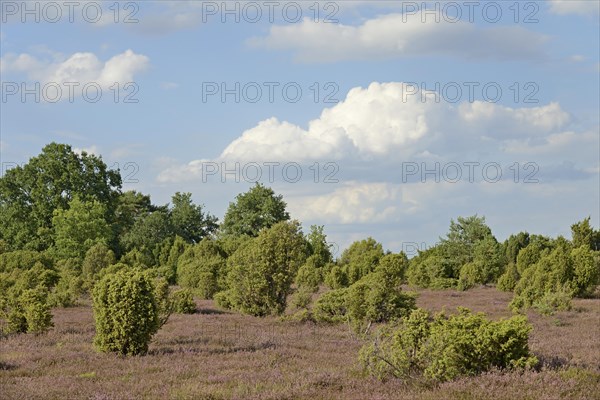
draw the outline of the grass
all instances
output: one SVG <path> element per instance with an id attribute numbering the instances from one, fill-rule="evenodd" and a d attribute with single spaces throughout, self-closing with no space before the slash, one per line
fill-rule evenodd
<path id="1" fill-rule="evenodd" d="M 259 319 L 221 310 L 211 301 L 197 301 L 198 313 L 190 315 L 174 315 L 155 337 L 146 356 L 128 358 L 96 352 L 92 346 L 94 329 L 90 305 L 53 310 L 55 327 L 46 335 L 17 335 L 0 340 L 0 399 L 130 399 L 134 398 L 183 399 L 475 399 L 600 399 L 600 299 L 582 299 L 574 301 L 574 311 L 557 313 L 549 318 L 532 312 L 528 316 L 534 327 L 530 342 L 532 350 L 542 361 L 541 371 L 511 372 L 494 371 L 477 377 L 469 377 L 432 388 L 399 381 L 380 382 L 364 375 L 356 360 L 362 342 L 343 325 L 319 325 L 286 321 L 273 317 Z M 451 311 L 460 305 L 488 313 L 492 318 L 510 316 L 507 306 L 512 295 L 490 288 L 478 288 L 465 292 L 419 290 L 418 305 L 436 311 L 444 309 Z"/>

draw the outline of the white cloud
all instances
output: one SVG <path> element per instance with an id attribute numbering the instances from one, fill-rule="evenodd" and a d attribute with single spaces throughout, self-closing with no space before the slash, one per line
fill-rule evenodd
<path id="1" fill-rule="evenodd" d="M 188 182 L 221 183 L 218 173 L 213 180 L 204 180 L 217 165 L 239 162 L 298 162 L 306 167 L 314 162 L 335 161 L 339 168 L 338 184 L 314 184 L 309 170 L 303 181 L 292 185 L 277 181 L 272 186 L 284 185 L 282 190 L 292 215 L 307 223 L 322 223 L 347 226 L 360 226 L 366 224 L 420 224 L 424 221 L 446 221 L 459 215 L 469 215 L 476 212 L 486 215 L 501 215 L 497 208 L 516 208 L 515 201 L 532 196 L 538 201 L 543 200 L 550 189 L 538 191 L 542 184 L 524 184 L 522 180 L 532 172 L 523 168 L 526 162 L 535 162 L 540 168 L 534 177 L 544 183 L 585 179 L 598 174 L 597 152 L 599 137 L 594 131 L 579 132 L 570 128 L 571 117 L 556 103 L 532 107 L 511 108 L 497 104 L 479 102 L 458 104 L 430 101 L 422 102 L 419 94 L 404 96 L 410 91 L 405 83 L 373 83 L 367 88 L 353 88 L 342 102 L 323 111 L 319 117 L 309 122 L 306 128 L 273 118 L 262 121 L 230 143 L 217 158 L 196 160 L 182 165 L 170 161 L 163 165 L 157 179 L 160 184 Z M 432 169 L 435 162 L 461 164 L 463 179 L 454 184 L 451 177 L 437 179 L 431 175 L 423 182 L 423 168 Z M 501 181 L 490 183 L 493 171 L 484 176 L 484 165 L 489 162 L 498 163 L 503 173 Z M 421 171 L 407 180 L 402 170 L 406 161 L 418 165 Z M 474 182 L 466 181 L 470 173 L 464 162 L 480 162 L 474 171 Z M 509 168 L 520 162 L 519 183 L 513 182 L 513 171 Z M 577 164 L 561 163 L 575 154 Z M 399 239 L 387 234 L 386 240 Z M 365 237 L 365 228 L 357 228 Z"/>
<path id="2" fill-rule="evenodd" d="M 294 50 L 297 60 L 304 62 L 330 62 L 359 59 L 366 60 L 416 56 L 439 55 L 451 56 L 463 59 L 495 60 L 539 59 L 545 57 L 541 47 L 548 38 L 542 35 L 517 26 L 502 26 L 482 28 L 463 21 L 451 22 L 446 18 L 440 18 L 439 23 L 432 17 L 423 22 L 420 15 L 394 13 L 368 20 L 358 27 L 339 24 L 317 24 L 305 17 L 302 23 L 271 27 L 269 36 L 253 38 L 247 42 L 252 46 L 276 50 Z"/>
<path id="3" fill-rule="evenodd" d="M 116 82 L 123 84 L 134 81 L 134 75 L 148 68 L 149 60 L 147 56 L 135 53 L 130 49 L 114 56 L 104 63 L 92 52 L 81 52 L 75 53 L 68 57 L 55 61 L 42 60 L 30 54 L 8 54 L 1 58 L 0 63 L 3 72 L 14 72 L 25 73 L 29 79 L 39 81 L 43 83 L 53 82 L 61 84 L 67 82 L 77 82 L 82 84 L 94 82 L 105 88 Z"/>
<path id="4" fill-rule="evenodd" d="M 202 169 L 207 162 L 290 162 L 335 161 L 359 170 L 362 164 L 393 165 L 399 161 L 433 161 L 464 160 L 469 157 L 478 157 L 482 154 L 496 158 L 519 154 L 523 156 L 551 153 L 543 147 L 559 148 L 565 141 L 572 140 L 580 144 L 581 135 L 564 131 L 571 119 L 558 103 L 526 108 L 512 108 L 492 103 L 481 102 L 454 104 L 434 101 L 432 96 L 425 97 L 410 91 L 415 88 L 403 83 L 375 83 L 366 88 L 355 88 L 349 91 L 345 100 L 323 111 L 319 117 L 309 122 L 307 129 L 291 123 L 272 118 L 262 121 L 231 142 L 216 159 L 191 160 L 188 164 L 171 166 L 163 170 L 159 176 L 161 182 L 172 182 L 195 179 L 202 176 Z"/>
<path id="5" fill-rule="evenodd" d="M 402 209 L 402 190 L 400 186 L 386 183 L 367 183 L 349 182 L 329 193 L 320 195 L 295 196 L 287 199 L 290 211 L 294 217 L 303 220 L 321 220 L 326 223 L 339 223 L 343 224 L 360 223 L 372 223 L 389 221 L 392 217 L 396 218 L 398 211 Z"/>
<path id="6" fill-rule="evenodd" d="M 574 14 L 588 16 L 597 16 L 600 12 L 600 2 L 593 0 L 549 0 L 550 8 L 550 12 L 561 15 Z"/>

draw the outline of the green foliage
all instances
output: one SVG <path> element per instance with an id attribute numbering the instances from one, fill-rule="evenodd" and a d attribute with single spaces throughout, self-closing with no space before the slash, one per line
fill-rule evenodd
<path id="1" fill-rule="evenodd" d="M 461 266 L 474 260 L 475 247 L 479 242 L 492 237 L 491 229 L 485 223 L 485 218 L 475 215 L 467 217 L 458 217 L 457 221 L 451 220 L 449 231 L 446 238 L 442 238 L 439 245 L 440 249 L 440 255 L 446 259 L 446 262 L 450 264 L 450 274 L 441 278 L 458 278 Z"/>
<path id="2" fill-rule="evenodd" d="M 375 269 L 375 272 L 380 272 L 389 280 L 399 284 L 403 283 L 406 279 L 406 274 L 408 269 L 409 261 L 405 253 L 401 252 L 402 253 L 395 254 L 391 253 L 386 255 L 380 259 L 379 263 Z"/>
<path id="3" fill-rule="evenodd" d="M 282 313 L 286 307 L 286 297 L 290 292 L 292 283 L 301 265 L 306 261 L 307 255 L 306 243 L 298 221 L 277 223 L 269 229 L 262 230 L 257 238 L 237 250 L 228 260 L 228 273 L 227 277 L 228 301 L 233 307 L 241 312 L 257 316 Z"/>
<path id="4" fill-rule="evenodd" d="M 205 238 L 200 243 L 185 250 L 184 254 L 179 257 L 177 268 L 177 280 L 178 284 L 184 287 L 193 289 L 196 294 L 204 299 L 211 299 L 221 288 L 219 284 L 220 275 L 224 274 L 226 262 L 225 255 L 215 240 Z"/>
<path id="5" fill-rule="evenodd" d="M 191 245 L 184 241 L 181 237 L 177 236 L 173 242 L 169 249 L 168 256 L 164 262 L 161 261 L 161 275 L 166 277 L 170 284 L 175 284 L 177 280 L 177 270 L 179 261 L 181 257 Z"/>
<path id="6" fill-rule="evenodd" d="M 62 263 L 59 267 L 59 279 L 57 284 L 53 287 L 52 287 L 48 296 L 48 304 L 53 307 L 67 307 L 74 306 L 77 302 L 84 290 L 84 282 L 81 276 L 72 268 L 66 263 Z"/>
<path id="7" fill-rule="evenodd" d="M 393 377 L 405 380 L 420 377 L 436 382 L 442 382 L 452 380 L 462 376 L 476 375 L 494 368 L 509 369 L 531 367 L 537 364 L 537 359 L 531 355 L 528 345 L 528 339 L 531 328 L 525 316 L 515 316 L 509 319 L 494 321 L 487 319 L 483 313 L 474 314 L 464 308 L 459 308 L 459 313 L 448 317 L 441 313 L 432 318 L 426 311 L 418 309 L 394 324 L 381 328 L 374 341 L 365 345 L 360 352 L 359 359 L 367 371 L 381 379 Z"/>
<path id="8" fill-rule="evenodd" d="M 349 279 L 347 274 L 346 269 L 338 265 L 334 265 L 328 270 L 330 271 L 326 274 L 324 282 L 330 288 L 335 290 L 336 289 L 344 288 L 349 286 Z"/>
<path id="9" fill-rule="evenodd" d="M 80 200 L 78 196 L 69 202 L 69 209 L 58 209 L 54 211 L 54 216 L 52 220 L 52 225 L 55 235 L 55 243 L 53 251 L 58 258 L 75 258 L 83 260 L 87 251 L 96 244 L 100 243 L 106 245 L 111 242 L 113 232 L 105 218 L 106 208 L 103 204 L 97 201 L 89 202 Z"/>
<path id="10" fill-rule="evenodd" d="M 53 268 L 53 259 L 48 254 L 41 252 L 25 250 L 18 250 L 0 254 L 0 272 L 10 272 L 14 270 L 27 270 L 33 268 L 37 263 L 41 263 L 45 268 Z"/>
<path id="11" fill-rule="evenodd" d="M 370 237 L 364 240 L 354 242 L 342 254 L 339 261 L 340 266 L 347 277 L 347 284 L 350 285 L 359 280 L 371 272 L 375 270 L 380 260 L 384 255 L 384 253 L 382 245 Z"/>
<path id="12" fill-rule="evenodd" d="M 587 218 L 571 226 L 572 237 L 573 247 L 577 248 L 583 246 L 588 246 L 592 250 L 596 251 L 600 251 L 600 231 L 594 229 L 590 224 L 590 217 Z"/>
<path id="13" fill-rule="evenodd" d="M 308 245 L 310 254 L 314 259 L 314 264 L 316 268 L 322 268 L 326 265 L 333 262 L 333 256 L 331 252 L 331 245 L 327 243 L 327 238 L 324 232 L 324 226 L 311 225 L 311 232 L 307 236 Z"/>
<path id="14" fill-rule="evenodd" d="M 526 232 L 521 232 L 515 235 L 512 235 L 504 242 L 502 246 L 504 250 L 505 259 L 507 263 L 512 263 L 516 264 L 518 255 L 520 250 L 528 246 L 530 242 L 530 235 Z"/>
<path id="15" fill-rule="evenodd" d="M 593 252 L 584 246 L 577 249 L 571 249 L 569 245 L 558 241 L 553 250 L 547 249 L 541 253 L 537 262 L 526 268 L 514 289 L 515 295 L 510 305 L 512 309 L 517 310 L 522 308 L 535 307 L 540 311 L 547 314 L 551 313 L 555 310 L 570 309 L 570 300 L 573 296 L 584 293 L 592 288 L 596 283 L 594 267 L 597 271 L 598 265 Z M 526 251 L 529 247 L 520 251 L 518 259 L 521 259 L 521 254 Z"/>
<path id="16" fill-rule="evenodd" d="M 171 221 L 174 233 L 189 243 L 198 243 L 204 238 L 215 232 L 218 226 L 216 217 L 203 212 L 203 207 L 192 202 L 191 193 L 181 193 L 177 192 L 172 198 L 173 207 L 170 213 Z"/>
<path id="17" fill-rule="evenodd" d="M 23 292 L 19 300 L 20 304 L 22 305 L 24 317 L 27 322 L 27 333 L 37 333 L 35 334 L 45 333 L 49 328 L 53 326 L 52 319 L 52 315 L 47 301 L 48 295 L 47 289 L 41 286 L 39 286 L 33 289 L 28 289 Z"/>
<path id="18" fill-rule="evenodd" d="M 516 264 L 518 273 L 521 274 L 527 269 L 531 266 L 538 262 L 542 255 L 542 253 L 545 249 L 549 249 L 551 247 L 549 239 L 542 237 L 538 236 L 534 236 L 531 240 L 529 245 L 519 251 Z"/>
<path id="19" fill-rule="evenodd" d="M 455 265 L 443 256 L 438 254 L 440 250 L 436 247 L 426 250 L 422 252 L 411 260 L 409 266 L 407 273 L 407 279 L 409 284 L 413 286 L 425 288 L 443 289 L 456 286 L 457 279 L 453 277 L 454 273 L 453 266 Z"/>
<path id="20" fill-rule="evenodd" d="M 314 254 L 307 258 L 306 262 L 302 265 L 298 271 L 295 281 L 297 286 L 301 288 L 304 288 L 311 292 L 317 292 L 322 281 L 322 269 L 319 265 L 320 261 L 320 257 Z"/>
<path id="21" fill-rule="evenodd" d="M 297 292 L 293 294 L 291 301 L 291 306 L 295 309 L 301 310 L 305 309 L 307 310 L 312 300 L 312 296 L 313 292 L 305 287 L 301 287 Z"/>
<path id="22" fill-rule="evenodd" d="M 150 259 L 147 265 L 149 267 L 157 264 L 158 259 L 154 256 L 153 251 L 156 247 L 161 245 L 166 240 L 173 236 L 173 229 L 167 210 L 159 209 L 137 219 L 129 231 L 121 236 L 121 244 L 126 253 L 135 249 L 146 254 L 146 258 Z"/>
<path id="23" fill-rule="evenodd" d="M 515 264 L 511 262 L 507 267 L 504 273 L 499 277 L 497 284 L 497 289 L 507 292 L 512 292 L 516 286 L 520 278 L 517 268 Z"/>
<path id="24" fill-rule="evenodd" d="M 406 293 L 402 292 L 397 283 L 390 279 L 380 272 L 375 272 L 364 277 L 360 280 L 349 287 L 346 298 L 346 304 L 348 312 L 349 321 L 353 324 L 356 330 L 361 330 L 364 325 L 374 322 L 386 322 L 407 315 L 410 311 L 416 307 L 415 297 Z"/>
<path id="25" fill-rule="evenodd" d="M 91 288 L 97 279 L 98 274 L 101 270 L 110 266 L 116 263 L 115 254 L 104 243 L 99 243 L 91 247 L 87 252 L 86 252 L 82 267 L 82 277 L 84 280 L 87 288 Z"/>
<path id="26" fill-rule="evenodd" d="M 26 165 L 10 169 L 0 180 L 0 238 L 6 242 L 11 250 L 25 249 L 32 250 L 46 250 L 53 244 L 52 221 L 55 210 L 67 210 L 71 201 L 76 197 L 85 202 L 98 202 L 104 206 L 105 216 L 111 224 L 121 185 L 121 178 L 118 171 L 109 170 L 101 158 L 83 152 L 77 155 L 69 145 L 51 143 L 43 148 L 41 154 L 30 159 Z"/>
<path id="27" fill-rule="evenodd" d="M 3 333 L 24 333 L 26 332 L 38 334 L 45 333 L 49 328 L 53 326 L 52 320 L 52 316 L 48 302 L 48 292 L 47 288 L 41 285 L 19 291 L 13 291 L 0 297 L 0 320 L 4 320 L 3 329 Z"/>
<path id="28" fill-rule="evenodd" d="M 191 314 L 195 313 L 196 309 L 196 305 L 193 299 L 192 292 L 188 289 L 181 289 L 174 291 L 171 295 L 173 306 L 173 311 L 177 313 L 186 314 Z"/>
<path id="29" fill-rule="evenodd" d="M 221 228 L 223 234 L 237 236 L 244 235 L 256 237 L 262 229 L 271 227 L 280 222 L 289 220 L 290 216 L 286 210 L 286 205 L 281 195 L 276 195 L 272 189 L 266 187 L 257 182 L 256 185 L 246 192 L 236 196 L 235 202 L 230 203 Z"/>
<path id="30" fill-rule="evenodd" d="M 93 293 L 93 308 L 96 327 L 95 345 L 99 350 L 115 352 L 126 355 L 133 355 L 146 353 L 152 336 L 158 331 L 160 324 L 159 305 L 156 298 L 154 285 L 151 278 L 145 273 L 139 270 L 122 269 L 116 273 L 107 275 L 94 286 Z"/>
<path id="31" fill-rule="evenodd" d="M 313 313 L 316 321 L 329 322 L 335 322 L 348 321 L 359 332 L 365 325 L 369 325 L 374 322 L 386 322 L 404 316 L 415 307 L 415 296 L 402 292 L 399 286 L 400 282 L 398 276 L 394 277 L 390 272 L 397 272 L 383 269 L 367 275 L 347 288 L 336 289 L 325 293 L 316 301 Z"/>
<path id="32" fill-rule="evenodd" d="M 346 298 L 349 288 L 340 288 L 325 293 L 318 298 L 313 309 L 313 314 L 316 321 L 333 323 L 342 322 L 347 320 L 347 307 Z"/>
<path id="33" fill-rule="evenodd" d="M 592 251 L 588 245 L 585 244 L 577 248 L 574 248 L 571 252 L 571 257 L 573 265 L 573 284 L 576 296 L 582 296 L 592 292 L 595 286 L 599 284 L 600 274 L 600 251 Z"/>

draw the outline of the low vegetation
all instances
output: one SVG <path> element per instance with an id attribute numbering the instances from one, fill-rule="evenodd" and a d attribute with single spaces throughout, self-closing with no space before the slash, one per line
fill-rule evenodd
<path id="1" fill-rule="evenodd" d="M 208 398 L 250 398 L 355 397 L 394 398 L 399 393 L 440 399 L 441 386 L 462 399 L 460 381 L 477 393 L 475 378 L 495 386 L 502 375 L 526 392 L 521 376 L 535 381 L 540 374 L 561 386 L 568 378 L 588 389 L 598 387 L 598 354 L 584 357 L 587 362 L 556 360 L 543 342 L 555 343 L 537 330 L 548 329 L 548 322 L 581 324 L 581 309 L 597 318 L 598 286 L 600 282 L 600 232 L 591 225 L 589 217 L 571 226 L 571 238 L 554 238 L 521 232 L 499 242 L 482 216 L 458 217 L 441 241 L 410 259 L 403 253 L 388 252 L 373 237 L 355 241 L 335 260 L 323 226 L 312 226 L 306 234 L 299 221 L 291 219 L 282 196 L 258 183 L 231 202 L 222 222 L 192 201 L 191 193 L 175 193 L 170 204 L 156 206 L 146 194 L 122 191 L 120 172 L 109 169 L 99 156 L 73 152 L 70 146 L 51 143 L 25 165 L 9 170 L 0 180 L 0 343 L 10 356 L 0 355 L 0 377 L 10 397 L 15 397 L 15 385 L 22 382 L 27 357 L 10 351 L 10 345 L 40 345 L 47 364 L 37 376 L 41 382 L 47 373 L 61 375 L 52 366 L 67 357 L 45 345 L 52 340 L 61 349 L 71 330 L 64 322 L 74 315 L 76 347 L 68 357 L 77 358 L 79 353 L 106 365 L 122 362 L 105 353 L 166 361 L 166 369 L 178 371 L 170 380 L 171 385 L 186 384 L 179 391 L 166 393 L 153 386 L 149 393 L 134 388 L 108 397 L 197 397 L 207 387 L 215 390 Z M 319 338 L 295 340 L 279 339 L 231 343 L 196 331 L 209 321 L 221 321 L 229 328 L 234 320 L 242 331 L 252 331 L 248 324 L 281 328 L 284 332 L 316 330 L 338 344 L 322 345 Z M 234 390 L 229 376 L 220 375 L 195 384 L 186 361 L 172 361 L 188 351 L 191 360 L 211 363 L 211 369 L 247 352 L 246 365 L 226 366 L 226 372 L 257 385 Z M 466 309 L 481 292 L 502 298 L 502 320 L 491 303 L 474 311 L 492 311 L 489 316 Z M 460 297 L 457 312 L 442 312 L 433 304 L 422 301 L 421 296 L 443 299 L 446 304 Z M 76 379 L 97 380 L 100 375 L 89 360 L 81 365 Z M 285 374 L 280 387 L 248 368 Z M 72 393 L 73 385 L 49 397 L 81 397 L 83 392 Z M 567 332 L 587 343 L 595 331 Z M 568 386 L 567 391 L 584 399 L 590 393 Z M 292 378 L 315 372 L 307 382 L 296 384 Z M 85 387 L 100 397 L 107 391 L 91 384 Z M 259 366 L 251 363 L 255 353 L 266 354 Z M 186 323 L 198 324 L 186 338 Z M 324 367 L 312 366 L 296 359 L 306 358 Z M 106 376 L 102 384 L 114 384 L 115 376 Z M 150 378 L 158 379 L 169 371 L 162 369 Z M 287 364 L 308 369 L 308 373 L 294 370 Z M 365 389 L 361 396 L 351 390 L 355 386 Z M 91 357 L 89 346 L 97 351 Z"/>

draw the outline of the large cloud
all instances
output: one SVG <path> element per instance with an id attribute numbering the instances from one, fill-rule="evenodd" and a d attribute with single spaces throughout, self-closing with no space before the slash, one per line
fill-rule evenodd
<path id="1" fill-rule="evenodd" d="M 349 238 L 364 237 L 365 232 L 378 232 L 378 237 L 398 249 L 404 246 L 403 240 L 432 240 L 431 232 L 443 232 L 449 220 L 459 215 L 484 214 L 500 225 L 507 215 L 521 222 L 528 215 L 538 215 L 544 201 L 568 197 L 556 194 L 564 187 L 572 195 L 583 181 L 590 181 L 598 175 L 597 151 L 599 138 L 594 129 L 581 132 L 557 102 L 539 106 L 513 108 L 501 105 L 481 102 L 455 104 L 431 101 L 433 96 L 422 97 L 406 83 L 371 83 L 367 88 L 353 88 L 341 103 L 323 111 L 319 117 L 309 122 L 306 128 L 273 118 L 262 121 L 230 143 L 219 156 L 164 168 L 157 178 L 160 185 L 170 185 L 188 181 L 205 184 L 205 191 L 212 183 L 221 190 L 223 186 L 219 177 L 204 183 L 202 174 L 209 164 L 227 163 L 229 169 L 235 163 L 297 162 L 306 166 L 315 162 L 334 161 L 339 168 L 338 183 L 313 182 L 311 170 L 302 181 L 292 184 L 277 180 L 268 184 L 285 197 L 292 215 L 308 224 L 325 222 L 333 234 L 331 238 L 343 247 L 349 244 Z M 434 169 L 436 164 L 458 163 L 462 168 L 462 179 L 454 181 L 454 172 L 423 178 L 423 168 Z M 581 212 L 590 213 L 596 189 L 590 188 L 577 200 L 583 209 L 566 216 L 574 221 Z M 499 163 L 502 179 L 490 179 L 496 172 L 487 170 L 487 180 L 483 170 L 486 163 Z M 407 161 L 422 170 L 406 179 L 404 174 Z M 480 162 L 473 171 L 475 180 L 469 181 L 467 162 Z M 539 225 L 522 227 L 535 231 Z"/>
<path id="2" fill-rule="evenodd" d="M 344 60 L 364 60 L 431 55 L 442 55 L 455 57 L 460 59 L 489 60 L 531 60 L 544 58 L 544 54 L 541 49 L 547 38 L 543 35 L 530 31 L 518 26 L 494 26 L 482 28 L 470 23 L 462 21 L 455 22 L 442 16 L 437 19 L 432 16 L 423 22 L 422 15 L 394 13 L 368 20 L 358 27 L 339 24 L 318 24 L 306 18 L 302 23 L 272 27 L 267 37 L 257 37 L 249 40 L 249 45 L 276 50 L 293 50 L 298 60 L 304 62 L 332 62 Z"/>

